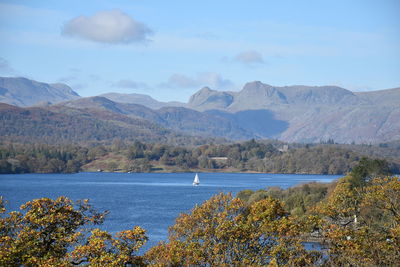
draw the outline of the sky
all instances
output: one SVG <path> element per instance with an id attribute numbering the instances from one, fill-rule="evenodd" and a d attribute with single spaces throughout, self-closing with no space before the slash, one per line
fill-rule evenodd
<path id="1" fill-rule="evenodd" d="M 13 77 L 25 77 L 47 83 L 65 83 L 82 96 L 92 96 L 110 92 L 147 94 L 160 101 L 178 101 L 187 102 L 190 96 L 204 86 L 217 90 L 239 91 L 245 83 L 257 80 L 275 86 L 298 85 L 337 85 L 353 91 L 367 91 L 400 87 L 400 0 L 375 0 L 277 1 L 263 0 L 235 1 L 115 0 L 111 1 L 105 0 L 34 0 L 0 0 L 0 76 Z"/>

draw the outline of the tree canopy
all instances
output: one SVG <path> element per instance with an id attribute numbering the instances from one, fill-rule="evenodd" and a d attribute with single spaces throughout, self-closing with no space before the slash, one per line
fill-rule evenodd
<path id="1" fill-rule="evenodd" d="M 268 198 L 254 203 L 251 207 L 246 207 L 244 202 L 227 194 L 220 193 L 214 196 L 200 206 L 194 208 L 190 214 L 181 214 L 177 219 L 175 225 L 170 228 L 169 242 L 163 242 L 151 249 L 146 255 L 151 265 L 164 266 L 264 266 L 269 264 L 299 266 L 309 265 L 316 261 L 320 256 L 319 252 L 305 250 L 301 243 L 300 235 L 303 230 L 296 220 L 288 216 L 279 200 Z"/>
<path id="2" fill-rule="evenodd" d="M 55 200 L 43 198 L 30 201 L 20 207 L 24 212 L 13 211 L 6 216 L 0 217 L 0 266 L 69 266 L 83 264 L 90 266 L 111 266 L 138 265 L 142 264 L 142 258 L 136 255 L 137 250 L 147 241 L 145 230 L 137 226 L 130 230 L 122 231 L 113 236 L 106 232 L 93 227 L 102 223 L 106 214 L 97 212 L 89 205 L 88 200 L 79 201 L 75 204 L 69 199 L 65 197 L 60 197 Z M 0 198 L 0 212 L 5 215 L 4 200 Z"/>
<path id="3" fill-rule="evenodd" d="M 254 192 L 250 190 L 241 191 L 235 198 L 230 194 L 219 193 L 202 204 L 193 208 L 191 212 L 179 215 L 174 225 L 170 227 L 168 239 L 151 248 L 142 256 L 138 251 L 147 241 L 146 231 L 138 225 L 113 235 L 97 227 L 104 221 L 107 212 L 96 212 L 86 199 L 75 202 L 65 197 L 60 197 L 54 200 L 47 198 L 36 199 L 23 204 L 20 211 L 6 212 L 4 199 L 0 198 L 0 266 L 72 266 L 76 265 L 93 266 L 273 266 L 397 266 L 400 260 L 400 177 L 384 176 L 373 167 L 371 172 L 365 160 L 353 172 L 331 184 L 306 184 L 285 190 L 274 188 Z M 352 174 L 359 175 L 359 169 L 367 166 L 369 171 L 362 183 L 354 183 Z M 304 242 L 315 240 L 325 249 L 317 251 L 305 248 Z M 378 169 L 385 170 L 384 165 L 377 163 Z"/>

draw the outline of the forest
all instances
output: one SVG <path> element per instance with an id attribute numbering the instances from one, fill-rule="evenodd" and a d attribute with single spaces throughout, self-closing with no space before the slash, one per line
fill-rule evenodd
<path id="1" fill-rule="evenodd" d="M 393 173 L 400 173 L 400 147 L 387 145 L 376 146 L 366 145 L 340 145 L 332 143 L 312 144 L 287 144 L 277 141 L 258 141 L 252 140 L 243 142 L 222 144 L 213 144 L 193 146 L 179 146 L 156 143 L 128 142 L 117 139 L 111 145 L 89 144 L 85 146 L 73 145 L 23 144 L 6 142 L 0 143 L 0 173 L 71 173 L 85 171 L 132 172 L 204 172 L 208 171 L 233 172 L 295 173 L 320 174 L 346 174 L 364 157 L 383 160 L 387 162 L 390 169 Z"/>
<path id="2" fill-rule="evenodd" d="M 213 196 L 202 204 L 193 208 L 190 213 L 180 213 L 175 223 L 169 230 L 168 240 L 159 243 L 142 254 L 139 250 L 147 241 L 146 230 L 139 226 L 113 234 L 98 228 L 106 218 L 107 214 L 98 212 L 92 207 L 87 199 L 74 202 L 62 196 L 56 199 L 43 198 L 30 201 L 21 206 L 21 210 L 7 213 L 5 206 L 6 200 L 0 198 L 0 266 L 73 266 L 78 265 L 95 266 L 313 266 L 396 266 L 400 261 L 400 178 L 391 176 L 388 164 L 380 160 L 372 160 L 363 158 L 348 175 L 331 184 L 307 184 L 285 190 L 271 188 L 254 192 L 247 190 L 241 192 L 235 197 L 230 194 L 221 193 Z M 303 244 L 312 240 L 318 243 L 323 249 L 306 248 Z"/>

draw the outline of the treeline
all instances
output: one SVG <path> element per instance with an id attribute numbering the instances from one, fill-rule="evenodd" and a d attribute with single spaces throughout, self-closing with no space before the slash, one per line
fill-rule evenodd
<path id="1" fill-rule="evenodd" d="M 270 197 L 282 201 L 286 210 L 292 215 L 299 216 L 314 214 L 314 207 L 329 196 L 335 189 L 337 182 L 327 183 L 321 183 L 313 182 L 311 183 L 303 184 L 286 189 L 283 189 L 279 187 L 270 187 L 264 190 L 263 189 L 255 191 L 249 190 L 244 190 L 238 193 L 237 197 L 243 200 L 249 205 L 262 199 Z M 351 171 L 347 178 L 341 179 L 340 181 L 346 180 L 352 189 L 356 188 L 360 190 L 371 181 L 373 177 L 382 177 L 389 176 L 393 174 L 387 161 L 378 159 L 370 159 L 363 157 Z M 347 200 L 352 202 L 352 199 Z"/>
<path id="2" fill-rule="evenodd" d="M 131 161 L 132 167 L 126 165 L 124 170 L 135 171 L 153 171 L 156 166 L 175 167 L 175 170 L 183 171 L 204 170 L 231 171 L 251 171 L 271 173 L 298 173 L 321 174 L 344 174 L 350 171 L 358 162 L 363 156 L 342 147 L 327 145 L 303 146 L 290 149 L 286 146 L 278 145 L 271 143 L 258 142 L 254 140 L 241 143 L 229 144 L 205 145 L 193 148 L 177 147 L 165 145 L 147 144 L 136 142 L 128 148 L 127 158 Z M 395 161 L 389 161 L 389 167 L 393 173 L 398 173 L 400 164 Z"/>
<path id="3" fill-rule="evenodd" d="M 61 146 L 39 145 L 6 144 L 1 144 L 0 147 L 0 173 L 71 173 L 80 171 L 82 165 L 93 159 L 96 154 L 94 150 L 83 147 L 73 146 Z"/>
<path id="4" fill-rule="evenodd" d="M 211 171 L 240 172 L 253 171 L 257 172 L 276 173 L 340 174 L 344 174 L 350 171 L 363 156 L 341 146 L 325 144 L 309 146 L 297 146 L 289 147 L 278 142 L 258 142 L 254 140 L 232 144 L 213 144 L 190 147 L 185 147 L 152 143 L 144 143 L 137 141 L 130 143 L 117 139 L 110 145 L 95 145 L 89 146 L 61 145 L 57 146 L 7 143 L 0 144 L 0 173 L 53 173 L 89 171 L 151 172 Z M 389 158 L 388 161 L 390 170 L 395 173 L 399 173 L 400 162 Z"/>
<path id="5" fill-rule="evenodd" d="M 148 240 L 145 229 L 135 225 L 131 229 L 119 232 L 113 235 L 96 227 L 105 220 L 106 213 L 98 213 L 89 204 L 87 199 L 76 203 L 62 196 L 55 200 L 45 198 L 33 200 L 21 206 L 21 210 L 7 214 L 4 205 L 4 200 L 0 199 L 0 266 L 72 266 L 77 265 L 100 266 L 397 266 L 400 261 L 400 177 L 391 177 L 386 162 L 379 160 L 363 159 L 348 175 L 329 185 L 312 184 L 286 190 L 265 190 L 263 195 L 259 192 L 243 191 L 235 198 L 230 194 L 221 193 L 212 197 L 201 205 L 195 207 L 188 213 L 181 213 L 169 230 L 168 240 L 159 243 L 141 255 L 138 251 Z M 324 248 L 316 250 L 304 247 L 304 243 L 313 239 Z"/>

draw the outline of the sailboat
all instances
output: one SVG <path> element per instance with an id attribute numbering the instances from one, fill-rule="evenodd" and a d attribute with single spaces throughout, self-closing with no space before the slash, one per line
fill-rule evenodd
<path id="1" fill-rule="evenodd" d="M 200 183 L 198 174 L 196 173 L 193 183 L 193 186 L 198 186 Z"/>

